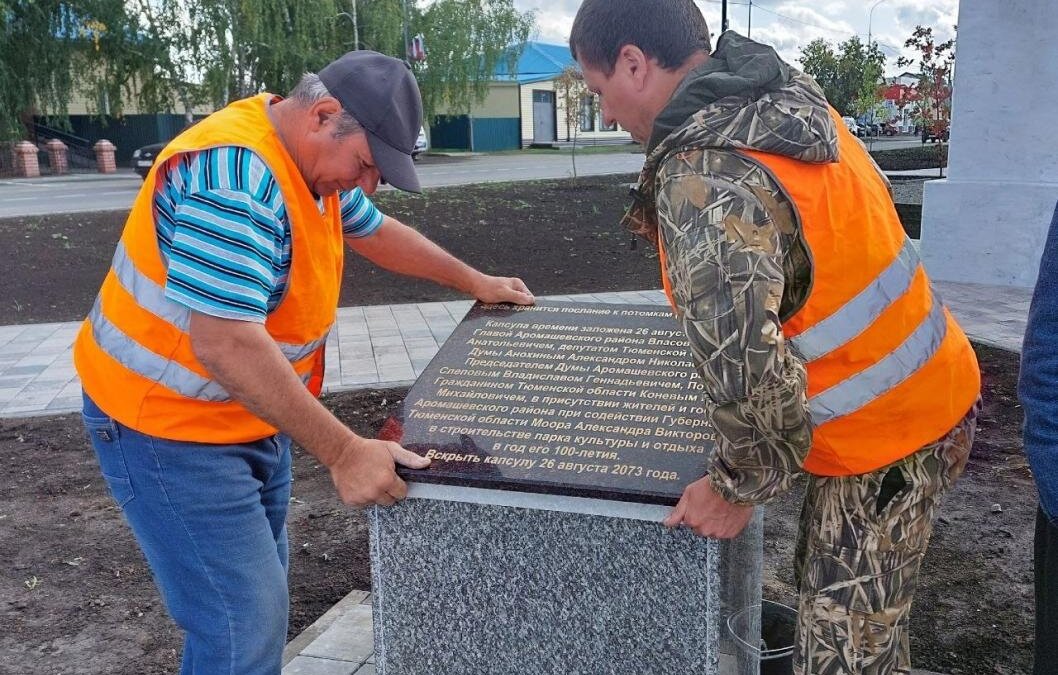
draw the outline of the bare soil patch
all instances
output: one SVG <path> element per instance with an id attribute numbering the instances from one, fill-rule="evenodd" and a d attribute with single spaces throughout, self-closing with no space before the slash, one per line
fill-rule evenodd
<path id="1" fill-rule="evenodd" d="M 165 612 L 137 546 L 106 491 L 77 415 L 0 421 L 0 658 L 0 673 L 112 673 L 134 675 L 174 672 L 178 665 L 180 637 Z M 944 506 L 925 562 L 913 618 L 912 652 L 917 667 L 963 675 L 1028 673 L 1032 657 L 1032 534 L 1037 495 L 1022 452 L 1020 433 L 1022 415 L 1015 398 L 1018 355 L 978 346 L 985 382 L 985 409 L 968 471 Z M 656 253 L 648 246 L 629 247 L 630 237 L 616 225 L 627 201 L 628 175 L 564 181 L 470 186 L 429 191 L 420 198 L 385 192 L 376 200 L 384 210 L 413 225 L 463 259 L 490 272 L 521 276 L 538 295 L 654 288 L 658 285 Z M 79 320 L 87 312 L 107 268 L 125 216 L 121 212 L 0 220 L 0 245 L 5 250 L 4 293 L 0 301 L 0 324 Z M 351 590 L 370 588 L 367 536 L 363 514 L 339 505 L 327 473 L 300 449 L 295 449 L 293 501 L 290 512 L 292 609 L 289 634 L 292 638 Z M 454 291 L 394 276 L 350 255 L 342 291 L 342 304 L 353 305 L 439 300 L 462 297 Z M 768 507 L 765 532 L 766 596 L 790 604 L 794 598 L 791 562 L 801 495 L 797 489 Z M 404 396 L 403 390 L 349 392 L 329 397 L 325 403 L 360 434 L 374 434 Z"/>
<path id="2" fill-rule="evenodd" d="M 136 544 L 107 493 L 77 415 L 21 420 L 0 420 L 0 653 L 0 673 L 109 673 L 135 675 L 173 672 L 178 666 L 180 636 L 167 617 Z M 1020 439 L 1021 413 L 1014 398 L 1018 356 L 998 349 L 977 347 L 985 376 L 985 408 L 968 470 L 944 505 L 924 567 L 912 619 L 912 649 L 915 666 L 948 673 L 969 675 L 1029 673 L 1033 627 L 1031 548 L 1036 492 L 1023 455 Z M 352 589 L 370 589 L 367 532 L 363 513 L 344 507 L 336 500 L 328 474 L 307 454 L 296 448 L 290 518 L 292 610 L 289 637 L 296 635 Z M 798 488 L 767 508 L 765 536 L 765 596 L 791 604 L 795 598 L 791 563 L 801 492 Z M 365 391 L 333 395 L 324 402 L 361 434 L 374 434 L 403 398 L 404 390 Z"/>
<path id="3" fill-rule="evenodd" d="M 167 615 L 141 552 L 103 483 L 95 456 L 85 437 L 79 414 L 20 420 L 0 420 L 0 651 L 0 674 L 25 675 L 36 673 L 103 673 L 147 675 L 177 672 L 182 636 Z M 328 472 L 300 448 L 294 448 L 293 495 L 289 513 L 291 613 L 288 640 L 293 638 L 352 590 L 371 588 L 366 522 L 362 513 L 338 502 Z M 329 397 L 325 403 L 358 433 L 373 436 L 401 399 L 402 392 L 366 390 Z"/>
<path id="4" fill-rule="evenodd" d="M 630 246 L 631 236 L 617 225 L 629 200 L 627 187 L 633 176 L 603 176 L 577 179 L 488 184 L 432 189 L 419 196 L 390 191 L 377 194 L 373 200 L 385 212 L 414 227 L 463 260 L 487 273 L 521 277 L 537 295 L 646 289 L 658 287 L 658 265 L 655 250 L 645 245 Z M 4 292 L 0 300 L 0 325 L 82 320 L 87 313 L 106 273 L 127 214 L 123 210 L 0 219 L 0 250 L 5 251 Z M 392 274 L 353 254 L 347 256 L 340 302 L 343 306 L 370 305 L 460 299 L 466 297 L 454 290 Z"/>

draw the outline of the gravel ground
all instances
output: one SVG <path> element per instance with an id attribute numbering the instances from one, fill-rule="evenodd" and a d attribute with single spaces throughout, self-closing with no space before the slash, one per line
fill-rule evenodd
<path id="1" fill-rule="evenodd" d="M 923 186 L 926 179 L 912 179 L 910 180 L 891 180 L 893 196 L 893 202 L 900 204 L 922 204 Z"/>

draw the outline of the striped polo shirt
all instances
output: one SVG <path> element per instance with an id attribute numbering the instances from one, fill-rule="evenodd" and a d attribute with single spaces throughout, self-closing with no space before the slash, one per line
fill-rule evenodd
<path id="1" fill-rule="evenodd" d="M 217 147 L 173 157 L 160 171 L 153 205 L 160 252 L 167 264 L 166 297 L 190 309 L 217 317 L 263 323 L 283 298 L 291 264 L 291 230 L 281 192 L 269 168 L 257 154 L 243 147 Z M 343 230 L 346 237 L 364 237 L 376 231 L 385 217 L 358 188 L 340 194 Z"/>

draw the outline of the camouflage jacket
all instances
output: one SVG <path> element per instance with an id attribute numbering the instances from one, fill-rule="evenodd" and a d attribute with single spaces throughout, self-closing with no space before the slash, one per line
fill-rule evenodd
<path id="1" fill-rule="evenodd" d="M 812 262 L 793 203 L 767 169 L 738 149 L 753 149 L 815 163 L 837 161 L 838 136 L 823 94 L 815 81 L 781 61 L 772 49 L 728 31 L 719 38 L 717 49 L 706 62 L 689 73 L 655 123 L 644 167 L 624 224 L 655 243 L 660 235 L 677 311 L 688 336 L 692 358 L 706 390 L 706 413 L 717 434 L 717 452 L 710 474 L 718 491 L 731 503 L 760 503 L 787 490 L 799 474 L 813 436 L 807 402 L 805 365 L 785 344 L 781 325 L 805 303 L 812 286 Z"/>

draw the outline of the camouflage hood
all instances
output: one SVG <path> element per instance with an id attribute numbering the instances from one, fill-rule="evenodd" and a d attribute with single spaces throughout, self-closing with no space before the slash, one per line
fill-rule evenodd
<path id="1" fill-rule="evenodd" d="M 782 61 L 772 48 L 729 31 L 719 37 L 716 49 L 707 61 L 690 72 L 674 93 L 667 106 L 659 113 L 646 149 L 647 156 L 635 192 L 635 201 L 626 214 L 623 224 L 655 243 L 658 236 L 654 189 L 657 170 L 667 155 L 682 148 L 721 148 L 757 150 L 815 163 L 837 161 L 837 131 L 822 91 L 815 81 Z"/>

